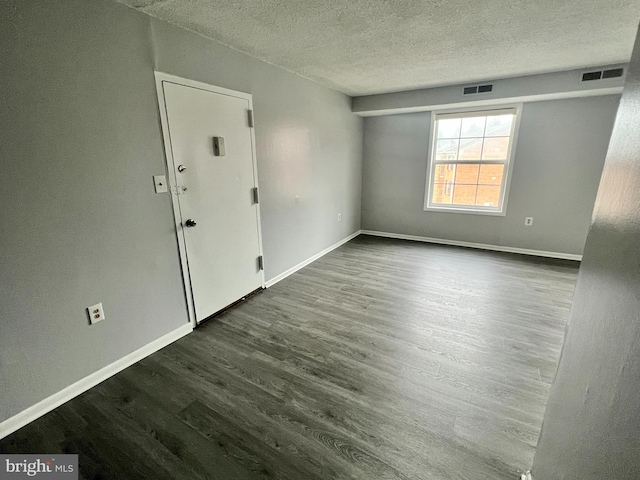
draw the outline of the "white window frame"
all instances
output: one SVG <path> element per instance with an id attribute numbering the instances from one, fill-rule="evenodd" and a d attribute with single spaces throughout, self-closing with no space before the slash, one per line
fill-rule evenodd
<path id="1" fill-rule="evenodd" d="M 432 111 L 430 125 L 430 142 L 426 183 L 423 211 L 442 212 L 502 216 L 506 216 L 507 203 L 511 184 L 512 174 L 518 135 L 522 113 L 522 103 L 516 104 L 505 104 L 492 106 L 469 108 L 462 108 Z M 448 115 L 464 117 L 465 116 L 480 116 L 484 114 L 493 114 L 503 110 L 516 111 L 510 137 L 511 138 L 501 185 L 501 204 L 495 207 L 462 205 L 458 206 L 454 205 L 431 204 L 433 181 L 436 164 L 435 155 L 437 142 L 435 125 L 437 116 Z M 473 163 L 471 160 L 463 163 Z"/>

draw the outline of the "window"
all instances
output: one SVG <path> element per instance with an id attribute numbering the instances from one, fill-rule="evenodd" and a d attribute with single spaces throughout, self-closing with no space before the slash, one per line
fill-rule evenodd
<path id="1" fill-rule="evenodd" d="M 434 113 L 433 121 L 431 149 L 425 201 L 425 210 L 431 210 L 498 215 L 504 215 L 518 120 L 518 107 L 491 110 L 458 112 L 454 113 Z"/>

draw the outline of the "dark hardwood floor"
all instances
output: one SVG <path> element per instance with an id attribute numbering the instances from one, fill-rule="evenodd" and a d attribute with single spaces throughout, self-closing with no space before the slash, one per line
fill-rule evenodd
<path id="1" fill-rule="evenodd" d="M 517 473 L 530 467 L 552 379 L 558 362 L 567 314 L 577 274 L 577 263 L 361 236 L 263 292 L 251 298 L 168 347 L 156 353 L 0 441 L 0 451 L 11 453 L 80 453 L 81 478 L 90 479 L 425 479 L 518 479 Z"/>

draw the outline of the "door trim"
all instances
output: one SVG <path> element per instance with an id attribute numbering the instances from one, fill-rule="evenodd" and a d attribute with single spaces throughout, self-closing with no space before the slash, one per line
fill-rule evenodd
<path id="1" fill-rule="evenodd" d="M 181 219 L 180 201 L 178 191 L 178 182 L 175 172 L 175 165 L 173 156 L 165 101 L 163 83 L 170 83 L 243 99 L 248 101 L 250 110 L 253 111 L 252 95 L 247 93 L 235 91 L 172 75 L 157 71 L 154 71 L 163 142 L 165 157 L 165 165 L 169 186 L 169 190 L 172 200 L 173 213 L 176 231 L 184 290 L 188 311 L 189 320 L 195 329 L 197 324 L 193 296 L 190 281 L 189 267 L 185 241 Z M 254 127 L 250 127 L 250 132 L 254 183 L 254 187 L 258 187 L 258 178 Z M 261 228 L 261 204 L 257 203 L 257 220 L 259 251 L 260 255 L 264 255 L 263 250 Z M 261 286 L 265 289 L 265 280 L 264 269 L 261 273 Z"/>

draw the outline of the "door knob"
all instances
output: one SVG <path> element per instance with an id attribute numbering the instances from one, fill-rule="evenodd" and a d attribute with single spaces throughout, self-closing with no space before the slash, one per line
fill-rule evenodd
<path id="1" fill-rule="evenodd" d="M 181 173 L 183 173 L 186 169 L 187 168 L 183 165 L 179 165 L 178 167 L 178 171 Z"/>
<path id="2" fill-rule="evenodd" d="M 191 219 L 187 219 L 189 220 L 186 220 L 185 225 L 187 227 L 195 227 L 197 225 L 195 221 Z"/>

